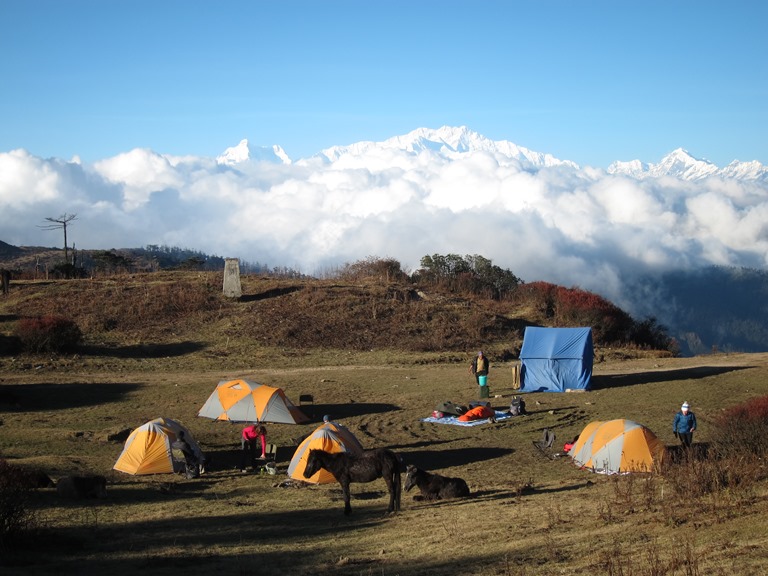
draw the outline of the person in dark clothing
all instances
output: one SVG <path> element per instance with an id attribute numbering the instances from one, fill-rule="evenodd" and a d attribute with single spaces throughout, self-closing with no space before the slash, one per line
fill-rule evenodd
<path id="1" fill-rule="evenodd" d="M 681 410 L 675 416 L 673 423 L 673 432 L 679 439 L 685 448 L 689 448 L 692 443 L 693 434 L 697 425 L 695 414 L 690 409 L 689 403 L 687 401 L 682 404 Z"/>
<path id="2" fill-rule="evenodd" d="M 2 294 L 7 295 L 9 294 L 11 279 L 11 271 L 6 269 L 2 268 L 4 269 L 0 269 L 0 283 L 2 286 Z"/>
<path id="3" fill-rule="evenodd" d="M 185 474 L 188 479 L 199 477 L 201 470 L 201 463 L 194 451 L 186 440 L 184 431 L 179 431 L 177 439 L 172 443 L 171 448 L 174 453 L 183 455 L 185 463 Z"/>
<path id="4" fill-rule="evenodd" d="M 487 376 L 489 371 L 490 365 L 489 361 L 481 350 L 476 357 L 472 361 L 470 367 L 470 371 L 475 377 L 478 384 L 480 384 L 480 376 Z"/>

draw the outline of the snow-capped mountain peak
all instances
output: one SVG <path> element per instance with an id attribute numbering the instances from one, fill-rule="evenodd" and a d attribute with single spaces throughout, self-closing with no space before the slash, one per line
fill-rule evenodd
<path id="1" fill-rule="evenodd" d="M 678 148 L 669 153 L 657 164 L 646 164 L 636 160 L 628 162 L 617 161 L 611 164 L 607 170 L 608 173 L 631 176 L 636 178 L 659 177 L 666 177 L 671 176 L 685 180 L 694 181 L 710 177 L 733 178 L 751 180 L 768 180 L 768 169 L 757 161 L 747 162 L 734 161 L 726 167 L 722 169 L 708 160 L 696 158 L 683 148 Z"/>
<path id="2" fill-rule="evenodd" d="M 251 160 L 256 161 L 263 161 L 286 164 L 291 164 L 291 160 L 285 152 L 279 145 L 255 147 L 251 147 L 247 139 L 242 139 L 238 145 L 228 148 L 220 155 L 216 158 L 217 164 L 232 166 Z"/>
<path id="3" fill-rule="evenodd" d="M 250 156 L 249 148 L 247 139 L 242 139 L 238 145 L 228 148 L 220 155 L 216 159 L 218 164 L 233 165 L 248 160 Z"/>
<path id="4" fill-rule="evenodd" d="M 760 179 L 764 180 L 768 180 L 768 168 L 757 161 L 742 162 L 735 160 L 727 166 L 720 170 L 723 176 L 729 178 L 756 180 Z"/>
<path id="5" fill-rule="evenodd" d="M 517 160 L 525 164 L 540 167 L 562 165 L 578 168 L 575 163 L 558 159 L 551 155 L 532 151 L 505 140 L 494 141 L 464 126 L 458 127 L 444 126 L 438 129 L 419 128 L 400 136 L 396 136 L 380 142 L 364 141 L 345 146 L 336 146 L 323 150 L 318 156 L 330 162 L 334 162 L 345 156 L 363 156 L 379 150 L 400 150 L 410 154 L 431 153 L 451 159 L 473 152 L 484 152 Z"/>
<path id="6" fill-rule="evenodd" d="M 695 158 L 682 148 L 678 148 L 663 158 L 659 164 L 652 167 L 650 171 L 653 176 L 674 176 L 688 180 L 693 180 L 705 177 L 717 172 L 718 167 L 709 161 Z"/>
<path id="7" fill-rule="evenodd" d="M 641 177 L 647 174 L 649 169 L 649 165 L 639 160 L 634 160 L 630 161 L 616 161 L 610 165 L 607 171 L 612 174 L 621 174 L 636 177 Z"/>

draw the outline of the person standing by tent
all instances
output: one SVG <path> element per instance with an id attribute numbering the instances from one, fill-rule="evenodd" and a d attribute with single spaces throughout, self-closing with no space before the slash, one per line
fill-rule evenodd
<path id="1" fill-rule="evenodd" d="M 686 400 L 682 405 L 680 410 L 675 416 L 673 423 L 673 432 L 679 439 L 685 448 L 689 448 L 692 443 L 693 433 L 697 426 L 695 414 L 690 409 L 689 403 Z"/>
<path id="2" fill-rule="evenodd" d="M 246 472 L 246 463 L 250 460 L 251 465 L 255 470 L 256 466 L 258 444 L 260 439 L 261 451 L 261 455 L 259 459 L 264 460 L 266 457 L 266 429 L 262 424 L 255 423 L 244 428 L 241 437 L 241 449 L 242 453 L 240 466 L 241 472 Z"/>
<path id="3" fill-rule="evenodd" d="M 489 361 L 482 351 L 479 351 L 477 357 L 472 360 L 470 367 L 470 373 L 474 374 L 478 385 L 484 385 L 489 371 L 490 365 Z"/>
<path id="4" fill-rule="evenodd" d="M 186 440 L 184 431 L 181 429 L 178 433 L 177 438 L 171 445 L 171 449 L 173 453 L 178 453 L 183 456 L 186 470 L 185 471 L 187 479 L 198 478 L 201 472 L 201 462 L 199 461 L 192 448 Z"/>

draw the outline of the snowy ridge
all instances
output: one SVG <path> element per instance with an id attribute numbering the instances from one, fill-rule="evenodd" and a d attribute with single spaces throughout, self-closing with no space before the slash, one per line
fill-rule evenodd
<path id="1" fill-rule="evenodd" d="M 454 159 L 468 153 L 481 151 L 520 161 L 538 167 L 543 167 L 563 165 L 578 169 L 575 163 L 558 159 L 551 155 L 532 151 L 505 140 L 493 141 L 465 127 L 453 127 L 445 126 L 439 129 L 419 128 L 405 135 L 393 137 L 381 142 L 364 141 L 345 146 L 335 146 L 322 151 L 317 155 L 329 162 L 334 162 L 345 156 L 362 156 L 374 154 L 380 150 L 399 150 L 414 154 L 425 152 L 431 152 L 450 159 Z"/>
<path id="2" fill-rule="evenodd" d="M 741 162 L 735 160 L 719 172 L 724 176 L 722 177 L 749 180 L 759 180 L 768 181 L 768 168 L 757 161 Z"/>
<path id="3" fill-rule="evenodd" d="M 236 146 L 228 148 L 220 155 L 216 158 L 217 164 L 231 166 L 251 160 L 254 161 L 263 161 L 286 164 L 291 164 L 291 160 L 285 152 L 279 145 L 256 147 L 251 147 L 247 139 L 244 139 Z"/>
<path id="4" fill-rule="evenodd" d="M 438 129 L 418 128 L 404 135 L 396 136 L 380 142 L 362 141 L 348 145 L 335 146 L 325 149 L 312 157 L 327 163 L 335 163 L 344 158 L 370 158 L 381 157 L 382 152 L 397 151 L 413 155 L 430 154 L 449 160 L 456 160 L 466 155 L 481 152 L 493 155 L 501 162 L 508 161 L 519 162 L 522 166 L 531 168 L 566 167 L 579 170 L 579 166 L 572 161 L 558 159 L 550 154 L 533 151 L 506 140 L 494 141 L 464 126 L 457 127 L 444 126 Z M 636 179 L 671 177 L 688 181 L 696 181 L 711 177 L 768 182 L 768 168 L 757 161 L 743 162 L 735 160 L 724 168 L 720 168 L 708 160 L 696 158 L 681 147 L 666 156 L 658 163 L 646 163 L 639 160 L 613 162 L 606 170 L 608 174 L 629 176 Z M 234 166 L 249 161 L 291 164 L 292 160 L 279 145 L 256 147 L 251 146 L 246 138 L 236 146 L 228 148 L 215 159 L 219 165 Z"/>
<path id="5" fill-rule="evenodd" d="M 618 161 L 611 164 L 607 170 L 609 174 L 625 175 L 640 179 L 651 177 L 673 177 L 690 181 L 695 181 L 710 177 L 719 177 L 725 179 L 754 180 L 768 181 L 768 169 L 757 161 L 745 162 L 734 161 L 724 168 L 720 168 L 708 160 L 695 158 L 682 148 L 678 148 L 666 156 L 657 164 L 646 164 L 636 160 L 628 162 L 622 162 Z"/>

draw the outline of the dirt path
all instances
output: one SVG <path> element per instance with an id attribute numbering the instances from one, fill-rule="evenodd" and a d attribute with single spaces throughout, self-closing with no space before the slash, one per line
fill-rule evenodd
<path id="1" fill-rule="evenodd" d="M 741 353 L 727 354 L 718 354 L 679 358 L 654 358 L 623 360 L 613 360 L 596 363 L 594 367 L 594 374 L 632 373 L 639 372 L 675 370 L 702 367 L 755 366 L 768 366 L 768 353 L 753 353 L 747 354 Z"/>

